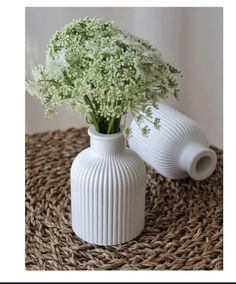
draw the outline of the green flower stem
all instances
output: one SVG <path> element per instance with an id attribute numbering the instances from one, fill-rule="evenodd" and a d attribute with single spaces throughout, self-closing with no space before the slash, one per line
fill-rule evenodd
<path id="1" fill-rule="evenodd" d="M 114 127 L 115 119 L 117 119 L 113 116 L 109 124 L 107 134 L 111 134 L 114 133 Z"/>
<path id="2" fill-rule="evenodd" d="M 154 124 L 154 122 L 149 119 L 149 118 L 145 116 L 136 109 L 134 110 L 145 119 L 151 123 Z"/>
<path id="3" fill-rule="evenodd" d="M 111 134 L 116 133 L 120 131 L 120 122 L 121 118 L 112 117 L 111 121 L 110 122 L 108 127 L 107 134 Z"/>
<path id="4" fill-rule="evenodd" d="M 99 132 L 100 131 L 99 126 L 99 124 L 97 118 L 95 114 L 95 111 L 91 102 L 88 96 L 86 95 L 85 94 L 84 99 L 85 104 L 86 104 L 90 107 L 91 111 L 90 109 L 89 114 L 91 121 L 94 125 L 97 132 Z"/>

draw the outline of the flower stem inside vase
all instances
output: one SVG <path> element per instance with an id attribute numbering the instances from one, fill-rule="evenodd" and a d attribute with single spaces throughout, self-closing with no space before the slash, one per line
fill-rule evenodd
<path id="1" fill-rule="evenodd" d="M 85 104 L 89 107 L 90 111 L 88 112 L 88 116 L 89 120 L 94 126 L 97 132 L 99 133 L 108 134 L 112 134 L 120 132 L 120 127 L 121 117 L 111 116 L 113 117 L 109 120 L 105 117 L 98 115 L 96 111 L 96 105 L 95 107 L 92 101 L 91 101 L 87 95 L 84 98 L 84 100 Z"/>
<path id="2" fill-rule="evenodd" d="M 112 134 L 120 132 L 120 120 L 121 120 L 120 118 L 112 117 L 111 122 L 110 120 L 109 126 L 107 132 L 107 134 Z"/>

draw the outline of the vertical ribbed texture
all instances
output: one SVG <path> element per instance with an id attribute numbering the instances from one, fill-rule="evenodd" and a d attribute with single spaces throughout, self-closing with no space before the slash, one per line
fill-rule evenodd
<path id="1" fill-rule="evenodd" d="M 165 104 L 159 104 L 159 110 L 152 108 L 153 113 L 153 117 L 157 117 L 160 118 L 160 130 L 156 130 L 150 122 L 144 119 L 143 126 L 147 125 L 151 130 L 148 137 L 143 137 L 135 121 L 131 122 L 132 136 L 129 140 L 129 146 L 146 162 L 161 174 L 172 179 L 179 179 L 187 177 L 189 174 L 180 167 L 180 156 L 185 147 L 192 143 L 196 143 L 204 148 L 208 149 L 208 142 L 206 136 L 200 127 L 196 122 Z"/>
<path id="2" fill-rule="evenodd" d="M 95 153 L 90 147 L 79 154 L 74 161 L 71 170 L 72 227 L 74 231 L 79 237 L 88 242 L 103 245 L 112 245 L 126 242 L 137 236 L 142 230 L 144 226 L 145 187 L 145 165 L 136 153 L 129 149 L 125 149 L 121 153 L 100 155 Z"/>

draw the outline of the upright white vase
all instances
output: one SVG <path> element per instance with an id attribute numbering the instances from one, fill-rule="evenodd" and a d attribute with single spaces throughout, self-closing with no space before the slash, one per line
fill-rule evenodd
<path id="1" fill-rule="evenodd" d="M 71 193 L 72 215 L 72 226 L 76 235 L 87 242 L 102 245 L 113 245 L 126 242 L 136 237 L 142 230 L 144 226 L 145 196 L 145 164 L 135 152 L 126 147 L 124 137 L 122 133 L 112 134 L 110 135 L 97 133 L 92 125 L 88 131 L 90 138 L 90 147 L 79 153 L 73 162 L 71 169 Z"/>
<path id="2" fill-rule="evenodd" d="M 129 140 L 129 147 L 139 154 L 142 159 L 156 170 L 162 175 L 171 179 L 182 179 L 189 176 L 196 180 L 203 180 L 210 176 L 216 167 L 217 158 L 215 152 L 209 148 L 207 138 L 200 126 L 196 122 L 172 108 L 164 104 L 159 104 L 159 110 L 152 108 L 154 116 L 160 118 L 160 130 L 155 129 L 152 123 L 151 123 L 144 119 L 143 125 L 148 125 L 150 132 L 148 137 L 143 137 L 135 121 L 132 121 L 130 128 L 131 127 L 133 135 Z"/>

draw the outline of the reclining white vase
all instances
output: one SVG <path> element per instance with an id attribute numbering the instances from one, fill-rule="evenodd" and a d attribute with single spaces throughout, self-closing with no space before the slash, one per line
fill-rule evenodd
<path id="1" fill-rule="evenodd" d="M 182 179 L 189 176 L 195 180 L 203 180 L 210 176 L 216 167 L 217 157 L 214 151 L 210 149 L 207 138 L 200 126 L 196 122 L 172 108 L 164 104 L 159 104 L 159 109 L 152 108 L 153 116 L 160 118 L 160 130 L 155 129 L 152 123 L 144 119 L 143 126 L 148 125 L 150 132 L 147 138 L 143 136 L 136 122 L 133 120 L 131 124 L 132 136 L 129 140 L 129 147 L 133 150 L 148 164 L 162 175 L 171 179 Z"/>

